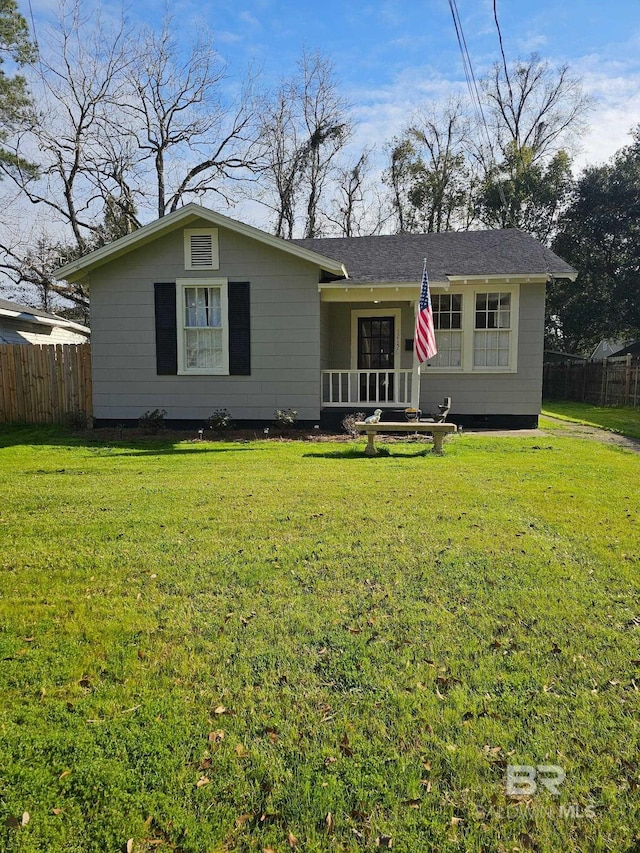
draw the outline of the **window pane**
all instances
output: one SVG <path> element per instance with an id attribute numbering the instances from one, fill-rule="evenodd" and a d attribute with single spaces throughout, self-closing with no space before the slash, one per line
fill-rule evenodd
<path id="1" fill-rule="evenodd" d="M 476 311 L 482 311 L 486 310 L 487 304 L 487 293 L 477 293 L 476 296 Z"/>
<path id="2" fill-rule="evenodd" d="M 461 329 L 461 312 L 454 312 L 451 316 L 451 328 L 457 329 Z"/>
<path id="3" fill-rule="evenodd" d="M 185 329 L 186 368 L 219 369 L 223 367 L 222 336 L 222 331 L 218 329 Z"/>
<path id="4" fill-rule="evenodd" d="M 451 307 L 453 311 L 461 311 L 461 307 L 462 297 L 460 294 L 451 294 Z"/>
<path id="5" fill-rule="evenodd" d="M 510 310 L 501 310 L 499 313 L 499 328 L 510 328 Z"/>
<path id="6" fill-rule="evenodd" d="M 188 287 L 184 289 L 185 303 L 185 327 L 218 327 L 222 326 L 221 317 L 221 300 L 220 287 Z"/>
<path id="7" fill-rule="evenodd" d="M 477 329 L 481 329 L 486 328 L 486 314 L 483 312 L 476 312 L 476 321 L 475 326 Z"/>

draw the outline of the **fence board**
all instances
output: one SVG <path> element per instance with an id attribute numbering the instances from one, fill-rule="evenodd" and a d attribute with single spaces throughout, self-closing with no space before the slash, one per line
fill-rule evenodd
<path id="1" fill-rule="evenodd" d="M 68 345 L 10 345 L 0 345 L 0 423 L 46 423 L 63 422 L 69 413 L 82 412 L 90 419 L 92 414 L 91 391 L 91 365 L 89 344 Z"/>
<path id="2" fill-rule="evenodd" d="M 640 358 L 629 355 L 618 358 L 611 358 L 595 362 L 573 362 L 544 365 L 543 398 L 549 400 L 568 400 L 588 403 L 599 406 L 640 406 Z"/>

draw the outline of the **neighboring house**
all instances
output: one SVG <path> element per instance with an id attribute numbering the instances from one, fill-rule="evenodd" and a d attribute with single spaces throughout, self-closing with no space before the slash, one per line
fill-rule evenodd
<path id="1" fill-rule="evenodd" d="M 69 344 L 86 343 L 90 335 L 90 329 L 82 325 L 65 319 L 54 314 L 6 300 L 0 298 L 0 344 Z"/>
<path id="2" fill-rule="evenodd" d="M 640 356 L 640 341 L 636 341 L 631 343 L 619 350 L 614 352 L 611 357 L 615 358 L 630 355 L 634 357 Z"/>
<path id="3" fill-rule="evenodd" d="M 346 413 L 382 408 L 388 420 L 418 400 L 412 337 L 424 257 L 428 261 L 439 354 L 421 369 L 420 408 L 430 412 L 446 396 L 453 397 L 452 421 L 528 427 L 536 425 L 541 403 L 545 286 L 553 278 L 576 278 L 572 267 L 525 233 L 514 230 L 286 241 L 192 203 L 58 270 L 56 278 L 88 285 L 91 299 L 94 414 L 98 424 L 133 421 L 148 409 L 167 409 L 167 419 L 177 425 L 200 423 L 219 408 L 227 408 L 237 424 L 270 422 L 276 409 L 295 408 L 301 421 L 337 427 Z"/>
<path id="4" fill-rule="evenodd" d="M 603 339 L 599 343 L 589 357 L 589 361 L 599 361 L 605 358 L 611 357 L 626 346 L 627 341 L 623 340 L 619 341 Z"/>

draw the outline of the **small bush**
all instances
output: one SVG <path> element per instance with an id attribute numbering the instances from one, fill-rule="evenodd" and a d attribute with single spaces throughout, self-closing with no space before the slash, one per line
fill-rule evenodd
<path id="1" fill-rule="evenodd" d="M 351 438 L 358 438 L 358 433 L 355 428 L 355 423 L 364 421 L 365 415 L 363 412 L 356 412 L 346 416 L 342 421 L 342 426 L 344 430 Z"/>
<path id="2" fill-rule="evenodd" d="M 285 410 L 276 409 L 274 413 L 274 424 L 283 431 L 287 431 L 295 426 L 297 422 L 297 411 L 290 408 Z"/>
<path id="3" fill-rule="evenodd" d="M 164 420 L 167 414 L 166 410 L 156 409 L 152 411 L 147 411 L 140 416 L 138 420 L 138 425 L 145 433 L 152 434 L 156 434 L 165 427 Z"/>
<path id="4" fill-rule="evenodd" d="M 225 407 L 214 411 L 212 415 L 207 420 L 207 425 L 209 429 L 220 431 L 228 428 L 232 420 L 231 414 Z"/>
<path id="5" fill-rule="evenodd" d="M 77 410 L 65 412 L 64 421 L 67 428 L 73 430 L 83 430 L 87 428 L 88 424 L 88 416 L 84 411 Z"/>

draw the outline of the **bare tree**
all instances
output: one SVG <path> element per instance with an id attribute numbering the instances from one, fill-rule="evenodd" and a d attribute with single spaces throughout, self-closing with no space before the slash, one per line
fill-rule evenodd
<path id="1" fill-rule="evenodd" d="M 471 197 L 475 179 L 470 153 L 473 127 L 462 99 L 451 99 L 442 105 L 429 105 L 416 112 L 400 140 L 396 140 L 390 152 L 390 164 L 385 174 L 385 181 L 390 188 L 399 231 L 435 232 L 469 227 L 473 209 Z"/>
<path id="2" fill-rule="evenodd" d="M 338 229 L 338 234 L 345 237 L 380 234 L 393 215 L 393 211 L 379 190 L 379 181 L 372 177 L 372 160 L 373 148 L 364 150 L 355 162 L 338 168 L 333 183 L 333 195 L 332 208 L 326 215 L 327 220 Z"/>
<path id="3" fill-rule="evenodd" d="M 284 81 L 272 99 L 266 99 L 263 107 L 260 136 L 264 144 L 262 166 L 262 181 L 266 191 L 261 194 L 261 201 L 275 212 L 274 232 L 277 236 L 290 239 L 294 236 L 296 220 L 296 192 L 302 179 L 305 149 L 300 137 L 299 123 L 297 119 L 298 93 L 295 86 L 290 82 Z"/>
<path id="4" fill-rule="evenodd" d="M 489 125 L 499 151 L 504 157 L 514 146 L 518 149 L 529 148 L 533 153 L 534 161 L 549 159 L 562 148 L 567 148 L 576 140 L 583 129 L 592 104 L 590 97 L 584 93 L 580 80 L 571 73 L 568 64 L 554 68 L 534 52 L 527 60 L 518 60 L 510 66 L 503 57 L 503 62 L 495 64 L 489 75 L 481 81 L 483 94 L 488 106 Z"/>
<path id="5" fill-rule="evenodd" d="M 327 180 L 330 175 L 336 157 L 351 136 L 352 128 L 346 115 L 347 103 L 338 93 L 332 63 L 317 52 L 312 54 L 304 52 L 299 64 L 302 75 L 302 103 L 304 122 L 307 134 L 305 157 L 306 209 L 304 236 L 309 238 L 321 236 L 320 215 L 320 203 Z"/>
<path id="6" fill-rule="evenodd" d="M 85 306 L 88 298 L 81 288 L 53 282 L 50 270 L 140 226 L 138 210 L 164 215 L 194 196 L 215 193 L 229 200 L 228 181 L 252 168 L 251 149 L 255 136 L 254 115 L 245 87 L 233 102 L 223 94 L 224 65 L 209 44 L 199 40 L 184 65 L 178 62 L 176 47 L 169 34 L 169 21 L 158 34 L 146 31 L 143 36 L 123 21 L 107 27 L 93 11 L 86 12 L 82 0 L 61 0 L 57 22 L 41 38 L 39 59 L 31 64 L 29 80 L 38 111 L 29 126 L 22 126 L 5 140 L 10 156 L 0 163 L 0 173 L 12 184 L 22 202 L 46 211 L 49 230 L 26 235 L 23 226 L 0 244 L 5 272 L 14 281 L 40 288 L 41 295 L 53 291 Z M 28 162 L 37 157 L 37 170 Z"/>
<path id="7" fill-rule="evenodd" d="M 72 4 L 63 3 L 57 25 L 42 43 L 39 61 L 32 66 L 32 87 L 38 102 L 38 115 L 31 126 L 14 135 L 11 142 L 16 157 L 38 153 L 38 170 L 0 167 L 29 203 L 46 208 L 54 221 L 68 228 L 78 250 L 83 251 L 99 228 L 103 216 L 105 191 L 113 197 L 118 196 L 118 185 L 112 180 L 106 188 L 109 163 L 105 145 L 106 106 L 109 100 L 116 101 L 122 93 L 120 70 L 127 65 L 127 32 L 124 22 L 113 32 L 106 31 L 99 18 L 90 22 L 84 15 L 77 0 Z"/>
<path id="8" fill-rule="evenodd" d="M 296 77 L 282 83 L 273 97 L 264 103 L 260 137 L 264 143 L 262 170 L 263 191 L 261 201 L 273 210 L 276 216 L 274 230 L 277 235 L 291 238 L 300 224 L 303 237 L 316 237 L 321 235 L 323 224 L 323 207 L 331 180 L 335 176 L 338 156 L 348 141 L 352 132 L 345 101 L 339 93 L 332 63 L 318 52 L 308 54 L 305 50 L 300 58 Z"/>
<path id="9" fill-rule="evenodd" d="M 178 48 L 170 32 L 176 28 L 168 18 L 159 33 L 147 29 L 143 35 L 134 60 L 128 67 L 127 80 L 131 95 L 120 106 L 133 120 L 130 126 L 143 161 L 152 161 L 154 193 L 156 197 L 156 212 L 159 217 L 177 209 L 187 198 L 215 193 L 229 201 L 228 182 L 244 176 L 256 166 L 254 155 L 256 132 L 255 122 L 256 116 L 249 91 L 250 81 L 233 103 L 223 97 L 223 83 L 226 77 L 226 65 L 212 47 L 210 39 L 201 38 L 193 46 L 185 62 L 180 62 Z"/>

